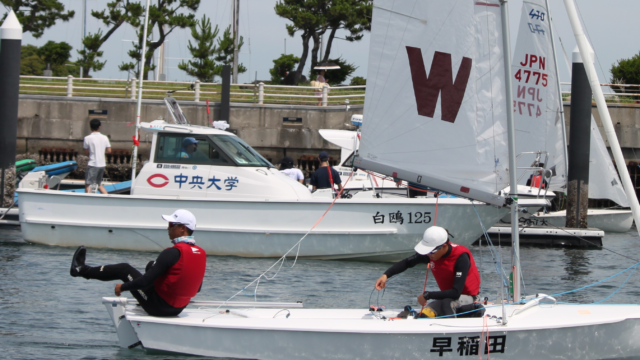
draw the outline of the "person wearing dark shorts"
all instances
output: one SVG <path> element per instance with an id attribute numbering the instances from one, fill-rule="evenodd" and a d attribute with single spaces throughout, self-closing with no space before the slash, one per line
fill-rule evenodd
<path id="1" fill-rule="evenodd" d="M 337 192 L 342 191 L 342 187 L 340 175 L 337 171 L 329 166 L 329 156 L 327 152 L 323 151 L 318 156 L 320 164 L 319 168 L 313 173 L 310 179 L 310 183 L 313 187 L 313 191 L 319 189 L 334 188 L 334 184 L 338 186 Z"/>
<path id="2" fill-rule="evenodd" d="M 92 133 L 84 138 L 83 148 L 85 149 L 85 155 L 89 156 L 89 160 L 86 172 L 85 181 L 85 192 L 89 193 L 92 185 L 96 185 L 101 194 L 107 194 L 106 190 L 101 184 L 106 164 L 105 158 L 105 154 L 111 154 L 111 146 L 108 137 L 100 133 L 101 123 L 99 119 L 92 119 L 90 122 Z"/>
<path id="3" fill-rule="evenodd" d="M 144 275 L 129 264 L 125 263 L 92 267 L 85 264 L 86 258 L 86 249 L 83 245 L 77 249 L 73 257 L 70 272 L 71 276 L 104 281 L 119 280 L 123 282 L 116 285 L 114 291 L 116 296 L 120 296 L 123 291 L 130 291 L 139 304 L 151 316 L 175 316 L 181 313 L 190 301 L 201 289 L 206 266 L 206 254 L 204 250 L 196 245 L 193 235 L 196 223 L 195 218 L 191 212 L 181 209 L 176 211 L 171 215 L 162 215 L 163 219 L 168 222 L 168 230 L 169 236 L 174 246 L 163 250 L 155 261 L 148 262 Z"/>

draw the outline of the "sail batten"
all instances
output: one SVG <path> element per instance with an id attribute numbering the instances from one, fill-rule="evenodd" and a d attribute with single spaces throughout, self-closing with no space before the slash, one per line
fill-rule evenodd
<path id="1" fill-rule="evenodd" d="M 502 206 L 505 200 L 500 193 L 508 184 L 508 167 L 504 57 L 501 29 L 502 22 L 498 0 L 481 2 L 463 1 L 418 1 L 411 3 L 379 0 L 374 8 L 369 63 L 363 130 L 359 154 L 355 161 L 356 166 L 451 193 Z"/>

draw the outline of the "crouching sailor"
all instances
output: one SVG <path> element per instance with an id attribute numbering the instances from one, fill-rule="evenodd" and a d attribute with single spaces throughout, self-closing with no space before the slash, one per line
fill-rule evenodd
<path id="1" fill-rule="evenodd" d="M 103 281 L 119 280 L 124 283 L 115 285 L 115 295 L 120 296 L 123 291 L 130 291 L 140 305 L 151 316 L 176 316 L 185 308 L 190 301 L 201 289 L 206 266 L 206 254 L 204 250 L 196 245 L 193 233 L 196 227 L 196 219 L 190 211 L 180 209 L 175 211 L 172 215 L 162 215 L 163 219 L 168 222 L 168 231 L 169 237 L 174 245 L 162 251 L 154 262 L 149 262 L 144 275 L 127 263 L 91 267 L 85 264 L 86 254 L 86 249 L 83 245 L 77 249 L 73 257 L 70 273 L 73 277 L 81 276 L 87 279 L 95 279 Z"/>
<path id="2" fill-rule="evenodd" d="M 457 308 L 465 308 L 477 301 L 480 285 L 480 277 L 473 256 L 466 247 L 449 242 L 448 233 L 443 227 L 433 226 L 426 230 L 420 243 L 415 246 L 416 254 L 398 262 L 390 267 L 376 282 L 375 286 L 378 291 L 386 287 L 386 283 L 389 278 L 419 264 L 426 264 L 431 263 L 430 268 L 441 291 L 428 291 L 418 296 L 418 302 L 425 307 L 427 300 L 433 300 L 422 310 L 422 316 L 432 317 L 450 315 L 455 314 Z"/>

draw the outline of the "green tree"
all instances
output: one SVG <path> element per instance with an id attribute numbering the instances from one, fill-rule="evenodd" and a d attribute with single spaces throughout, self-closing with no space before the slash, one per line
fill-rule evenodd
<path id="1" fill-rule="evenodd" d="M 341 67 L 340 69 L 330 70 L 325 73 L 325 77 L 328 83 L 332 85 L 341 84 L 346 81 L 346 80 L 358 67 L 353 64 L 349 64 L 342 57 L 337 59 L 329 59 L 328 62 L 333 63 Z M 311 78 L 314 79 L 318 70 L 311 70 Z"/>
<path id="2" fill-rule="evenodd" d="M 65 65 L 71 56 L 71 52 L 72 48 L 68 43 L 64 42 L 57 43 L 53 41 L 49 41 L 37 50 L 37 54 L 44 60 L 47 65 L 51 68 L 56 65 Z"/>
<path id="3" fill-rule="evenodd" d="M 49 59 L 51 65 L 52 75 L 58 77 L 64 77 L 71 75 L 76 77 L 79 76 L 79 66 L 73 62 L 68 62 L 68 58 L 64 51 L 59 51 L 60 47 L 56 42 L 52 44 L 46 44 L 41 48 L 31 45 L 23 45 L 21 49 L 21 67 L 20 74 L 25 75 L 42 76 L 47 63 L 40 53 L 56 58 L 63 57 L 58 60 L 53 60 Z M 70 54 L 71 49 L 69 49 L 69 58 Z M 61 60 L 66 57 L 65 61 Z"/>
<path id="4" fill-rule="evenodd" d="M 351 79 L 350 86 L 361 86 L 366 85 L 366 79 L 362 77 L 358 76 L 356 76 Z"/>
<path id="5" fill-rule="evenodd" d="M 14 11 L 23 28 L 23 32 L 30 32 L 34 38 L 40 38 L 43 34 L 45 30 L 54 25 L 59 20 L 67 22 L 75 15 L 74 11 L 65 11 L 65 7 L 59 0 L 0 0 L 5 7 L 10 8 Z M 8 11 L 0 22 L 1 26 L 8 13 Z"/>
<path id="6" fill-rule="evenodd" d="M 100 29 L 95 33 L 88 34 L 83 40 L 84 49 L 77 51 L 80 56 L 76 63 L 83 67 L 83 76 L 88 77 L 91 70 L 98 71 L 102 69 L 107 61 L 99 61 L 104 52 L 99 49 L 122 24 L 128 23 L 135 27 L 140 26 L 140 17 L 143 11 L 143 7 L 139 3 L 126 0 L 115 0 L 106 4 L 108 8 L 101 11 L 92 11 L 91 16 L 102 22 L 107 28 L 106 33 Z"/>
<path id="7" fill-rule="evenodd" d="M 195 13 L 198 9 L 200 4 L 200 0 L 158 0 L 155 4 L 150 7 L 149 12 L 149 21 L 147 34 L 144 34 L 147 38 L 147 50 L 145 56 L 145 62 L 142 77 L 144 80 L 148 80 L 148 72 L 155 69 L 155 66 L 150 66 L 154 52 L 163 44 L 169 34 L 176 28 L 185 28 L 192 27 L 196 22 L 195 17 Z M 144 29 L 144 11 L 140 17 L 140 22 L 137 33 L 138 41 L 128 53 L 128 54 L 134 61 L 122 64 L 118 67 L 123 71 L 135 71 L 137 77 L 140 78 L 138 62 L 140 61 L 141 49 Z M 159 38 L 152 42 L 149 38 L 155 26 Z"/>
<path id="8" fill-rule="evenodd" d="M 635 55 L 629 59 L 622 59 L 618 60 L 617 64 L 612 65 L 611 72 L 612 76 L 611 83 L 626 84 L 640 84 L 640 53 Z M 612 89 L 617 92 L 627 92 L 624 87 L 613 87 L 612 85 Z"/>
<path id="9" fill-rule="evenodd" d="M 194 46 L 189 40 L 188 48 L 193 58 L 186 63 L 183 60 L 177 67 L 184 71 L 189 75 L 195 77 L 202 82 L 212 82 L 216 71 L 216 64 L 213 58 L 218 50 L 214 43 L 219 32 L 218 25 L 213 29 L 209 18 L 203 15 L 200 21 L 197 21 L 195 25 L 191 27 L 191 34 L 196 43 Z"/>
<path id="10" fill-rule="evenodd" d="M 334 38 L 339 29 L 344 29 L 350 33 L 343 39 L 350 42 L 360 41 L 363 37 L 365 31 L 371 31 L 371 23 L 373 3 L 372 0 L 332 0 L 328 12 L 328 23 L 329 35 L 326 41 L 325 52 L 320 62 L 329 62 L 329 59 Z M 314 36 L 314 41 L 317 39 Z M 316 57 L 312 57 L 314 60 Z"/>
<path id="11" fill-rule="evenodd" d="M 46 66 L 45 62 L 40 57 L 37 53 L 38 48 L 33 45 L 22 45 L 21 51 L 20 75 L 24 75 L 41 76 Z"/>
<path id="12" fill-rule="evenodd" d="M 222 65 L 233 65 L 234 57 L 233 58 L 234 48 L 234 44 L 235 36 L 231 36 L 231 26 L 228 26 L 225 30 L 221 39 L 218 39 L 217 51 L 214 59 L 218 64 L 215 71 L 215 75 L 221 76 L 222 70 Z M 248 70 L 240 62 L 238 65 L 238 74 L 244 73 Z M 239 53 L 243 45 L 243 38 L 241 35 L 238 40 L 238 51 Z"/>
<path id="13" fill-rule="evenodd" d="M 300 62 L 300 58 L 295 56 L 291 54 L 283 54 L 277 59 L 273 60 L 274 67 L 269 70 L 271 77 L 271 83 L 275 85 L 284 83 L 283 82 L 288 73 L 289 73 L 294 69 L 295 65 Z"/>
<path id="14" fill-rule="evenodd" d="M 301 36 L 303 49 L 298 66 L 294 73 L 294 82 L 299 84 L 309 53 L 309 42 L 312 37 L 317 35 L 327 23 L 327 19 L 325 13 L 329 0 L 279 0 L 276 4 L 274 9 L 277 15 L 291 21 L 292 24 L 287 24 L 286 27 L 289 36 L 294 37 L 296 32 L 300 32 Z M 319 42 L 315 42 L 313 52 L 317 53 Z"/>

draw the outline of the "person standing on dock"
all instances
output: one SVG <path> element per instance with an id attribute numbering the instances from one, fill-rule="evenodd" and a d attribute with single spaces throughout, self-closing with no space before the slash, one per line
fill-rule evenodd
<path id="1" fill-rule="evenodd" d="M 421 316 L 432 317 L 454 315 L 459 307 L 472 304 L 477 301 L 480 287 L 480 277 L 473 256 L 467 248 L 461 245 L 451 243 L 448 238 L 449 234 L 443 227 L 431 226 L 424 232 L 423 239 L 415 246 L 416 254 L 394 264 L 376 281 L 375 288 L 379 291 L 385 288 L 387 279 L 419 264 L 429 264 L 440 291 L 426 291 L 418 297 L 418 302 L 424 307 Z M 435 300 L 428 304 L 426 300 Z"/>
<path id="2" fill-rule="evenodd" d="M 123 291 L 129 291 L 148 314 L 154 316 L 175 316 L 181 313 L 191 300 L 201 289 L 206 267 L 206 254 L 204 250 L 196 245 L 193 233 L 196 227 L 196 220 L 193 214 L 187 210 L 179 209 L 171 215 L 162 215 L 163 219 L 168 222 L 168 231 L 169 237 L 174 245 L 162 251 L 156 260 L 148 263 L 144 275 L 127 263 L 90 267 L 85 264 L 86 256 L 86 247 L 80 246 L 76 251 L 72 259 L 70 275 L 76 277 L 80 276 L 86 279 L 96 279 L 102 281 L 121 280 L 123 284 L 117 284 L 114 291 L 116 296 L 120 296 Z"/>
<path id="3" fill-rule="evenodd" d="M 85 181 L 85 192 L 89 193 L 91 185 L 97 185 L 100 193 L 107 194 L 106 189 L 101 184 L 106 165 L 105 154 L 111 154 L 111 146 L 108 137 L 100 133 L 101 123 L 99 119 L 92 119 L 90 122 L 90 126 L 92 133 L 84 138 L 83 148 L 85 149 L 85 155 L 89 156 L 89 160 L 86 172 Z"/>
<path id="4" fill-rule="evenodd" d="M 334 169 L 330 167 L 329 162 L 329 156 L 327 152 L 323 151 L 319 154 L 318 159 L 320 163 L 319 167 L 312 175 L 310 179 L 310 183 L 313 187 L 313 191 L 320 189 L 324 189 L 329 188 L 334 189 L 334 184 L 338 186 L 338 192 L 342 191 L 342 188 L 340 174 Z"/>

